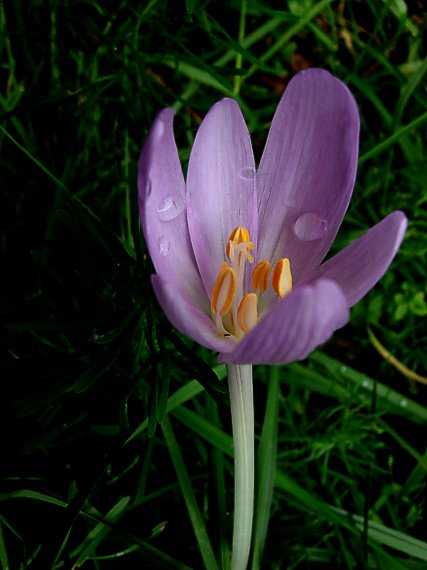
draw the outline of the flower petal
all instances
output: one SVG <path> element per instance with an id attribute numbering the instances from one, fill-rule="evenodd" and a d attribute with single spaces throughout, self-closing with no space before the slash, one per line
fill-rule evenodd
<path id="1" fill-rule="evenodd" d="M 316 280 L 320 278 L 332 279 L 340 286 L 346 297 L 349 306 L 355 305 L 377 282 L 385 272 L 395 255 L 403 239 L 407 225 L 407 220 L 403 212 L 395 211 L 358 238 L 336 255 L 311 273 L 307 281 Z"/>
<path id="2" fill-rule="evenodd" d="M 210 295 L 222 263 L 225 259 L 225 249 L 231 232 L 237 226 L 245 226 L 248 230 L 252 241 L 256 240 L 257 211 L 255 169 L 253 153 L 249 134 L 238 104 L 230 99 L 223 99 L 212 107 L 203 121 L 197 133 L 189 161 L 187 181 L 187 196 L 188 222 L 192 244 L 206 292 Z"/>
<path id="3" fill-rule="evenodd" d="M 139 203 L 142 227 L 148 248 L 157 273 L 170 282 L 174 283 L 177 290 L 190 294 L 199 306 L 208 310 L 209 301 L 206 295 L 199 275 L 190 240 L 185 211 L 185 185 L 173 132 L 173 118 L 175 111 L 171 109 L 164 109 L 157 116 L 151 128 L 141 153 L 138 177 Z"/>
<path id="4" fill-rule="evenodd" d="M 246 335 L 233 351 L 227 354 L 222 353 L 219 358 L 220 362 L 263 364 L 283 364 L 302 359 L 318 346 L 326 341 L 336 329 L 344 325 L 348 319 L 349 313 L 346 298 L 338 285 L 327 279 L 321 279 L 313 285 L 297 286 L 294 290 L 275 305 L 270 310 L 260 321 L 255 328 Z"/>
<path id="5" fill-rule="evenodd" d="M 177 292 L 174 284 L 165 280 L 160 275 L 154 274 L 151 279 L 154 290 L 158 301 L 169 320 L 177 329 L 200 344 L 214 351 L 229 351 L 233 346 L 229 340 L 219 337 L 215 327 L 211 319 L 201 310 L 191 302 L 189 298 L 184 296 L 181 292 Z"/>
<path id="6" fill-rule="evenodd" d="M 258 259 L 276 260 L 282 257 L 290 257 L 294 280 L 298 281 L 311 268 L 320 263 L 332 244 L 350 200 L 355 178 L 358 152 L 359 118 L 357 108 L 352 95 L 345 85 L 326 71 L 319 69 L 310 69 L 297 74 L 289 84 L 275 114 L 257 175 L 259 214 Z"/>

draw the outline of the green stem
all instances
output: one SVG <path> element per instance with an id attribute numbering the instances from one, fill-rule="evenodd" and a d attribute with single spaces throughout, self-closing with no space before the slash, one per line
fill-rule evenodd
<path id="1" fill-rule="evenodd" d="M 234 524 L 233 531 L 232 560 L 231 566 L 233 570 L 245 570 L 248 562 L 251 543 L 254 495 L 254 416 L 252 378 L 252 365 L 228 365 L 227 368 L 230 394 L 232 421 L 235 464 Z"/>

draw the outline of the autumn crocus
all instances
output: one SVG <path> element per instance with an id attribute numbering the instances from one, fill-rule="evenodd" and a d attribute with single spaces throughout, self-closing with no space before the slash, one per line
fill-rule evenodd
<path id="1" fill-rule="evenodd" d="M 235 570 L 245 568 L 249 557 L 253 502 L 253 431 L 252 364 L 281 364 L 304 358 L 348 320 L 349 310 L 383 275 L 401 243 L 406 227 L 406 217 L 400 212 L 392 213 L 332 258 L 322 263 L 335 237 L 349 203 L 355 179 L 358 153 L 359 119 L 355 101 L 345 85 L 324 70 L 312 69 L 297 74 L 289 84 L 275 114 L 260 163 L 256 168 L 249 134 L 237 102 L 225 98 L 212 107 L 199 127 L 191 153 L 185 183 L 173 134 L 173 109 L 164 109 L 156 117 L 143 148 L 139 166 L 139 201 L 143 232 L 156 272 L 151 279 L 155 293 L 166 315 L 175 327 L 199 343 L 219 353 L 219 361 L 227 364 L 229 380 L 235 454 L 235 508 L 232 565 Z"/>

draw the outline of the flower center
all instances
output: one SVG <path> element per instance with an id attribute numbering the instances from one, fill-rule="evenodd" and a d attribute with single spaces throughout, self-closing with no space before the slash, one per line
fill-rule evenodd
<path id="1" fill-rule="evenodd" d="M 223 261 L 218 276 L 212 291 L 211 302 L 211 309 L 214 321 L 219 335 L 239 340 L 258 323 L 260 302 L 262 296 L 282 298 L 292 290 L 292 279 L 289 258 L 282 258 L 277 261 L 271 273 L 271 287 L 269 287 L 271 263 L 266 260 L 259 261 L 253 268 L 251 275 L 251 292 L 245 292 L 245 273 L 247 264 L 252 265 L 255 261 L 250 252 L 255 248 L 248 231 L 245 227 L 236 227 L 230 235 L 226 248 L 226 256 L 230 262 Z"/>

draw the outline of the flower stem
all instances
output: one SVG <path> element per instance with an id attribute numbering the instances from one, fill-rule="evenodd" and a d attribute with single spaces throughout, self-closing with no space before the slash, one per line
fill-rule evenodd
<path id="1" fill-rule="evenodd" d="M 254 496 L 254 419 L 252 373 L 252 365 L 227 365 L 231 406 L 235 467 L 234 525 L 233 530 L 232 560 L 231 564 L 232 570 L 245 570 L 248 562 L 251 542 Z"/>

